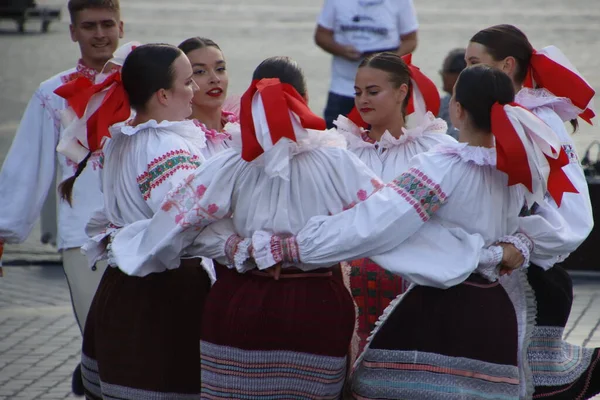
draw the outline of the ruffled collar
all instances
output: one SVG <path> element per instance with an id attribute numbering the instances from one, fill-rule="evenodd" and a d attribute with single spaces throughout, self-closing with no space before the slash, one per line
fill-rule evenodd
<path id="1" fill-rule="evenodd" d="M 466 143 L 446 143 L 435 146 L 432 151 L 437 153 L 454 155 L 459 157 L 462 161 L 474 164 L 480 166 L 496 166 L 497 156 L 496 149 L 477 146 L 471 146 Z"/>
<path id="2" fill-rule="evenodd" d="M 573 105 L 569 98 L 556 96 L 544 88 L 531 89 L 533 88 L 523 88 L 515 95 L 515 102 L 519 104 L 530 111 L 532 111 L 536 108 L 541 107 L 547 107 L 552 108 L 563 121 L 567 121 L 578 118 L 576 117 L 584 111 Z"/>
<path id="3" fill-rule="evenodd" d="M 82 59 L 79 59 L 76 68 L 77 73 L 87 78 L 94 83 L 95 79 L 95 78 L 98 73 L 95 69 L 89 67 L 84 64 Z"/>
<path id="4" fill-rule="evenodd" d="M 232 136 L 227 130 L 228 124 L 233 123 L 238 123 L 239 119 L 234 113 L 226 111 L 222 111 L 221 123 L 224 128 L 220 131 L 213 129 L 208 129 L 205 124 L 196 119 L 193 119 L 194 124 L 198 127 L 204 132 L 206 139 L 212 143 L 217 144 L 221 143 L 227 140 L 232 140 Z"/>
<path id="5" fill-rule="evenodd" d="M 168 132 L 179 136 L 183 138 L 200 149 L 206 147 L 206 138 L 203 131 L 199 129 L 192 120 L 174 121 L 163 121 L 159 123 L 155 120 L 150 120 L 132 127 L 130 119 L 130 121 L 113 125 L 110 129 L 112 139 L 116 139 L 123 136 L 131 137 L 152 129 L 169 131 Z"/>
<path id="6" fill-rule="evenodd" d="M 160 123 L 153 119 L 135 126 L 131 125 L 132 120 L 125 123 L 113 125 L 118 131 L 120 133 L 127 136 L 132 136 L 142 131 L 146 130 L 150 128 L 157 129 L 166 129 L 175 131 L 175 132 L 193 127 L 197 132 L 196 125 L 191 121 L 186 120 L 184 121 L 169 121 L 165 120 L 160 122 Z"/>
<path id="7" fill-rule="evenodd" d="M 447 125 L 445 121 L 434 116 L 431 112 L 427 112 L 420 125 L 410 129 L 402 128 L 403 134 L 398 138 L 394 137 L 390 132 L 386 130 L 378 142 L 368 136 L 368 131 L 357 125 L 347 118 L 340 115 L 334 123 L 338 131 L 348 140 L 348 149 L 367 148 L 385 148 L 387 149 L 402 145 L 411 141 L 417 140 L 425 135 L 436 134 L 445 134 L 447 129 Z"/>

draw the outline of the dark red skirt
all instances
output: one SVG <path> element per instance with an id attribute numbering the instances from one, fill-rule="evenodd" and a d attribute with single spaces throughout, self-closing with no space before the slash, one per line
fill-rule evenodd
<path id="1" fill-rule="evenodd" d="M 210 280 L 206 272 L 200 267 L 198 259 L 182 261 L 180 268 L 142 277 L 128 276 L 117 268 L 109 267 L 105 272 L 91 306 L 84 332 L 82 355 L 82 373 L 88 399 L 114 398 L 125 399 L 150 398 L 155 395 L 163 399 L 178 398 L 182 395 L 200 395 L 200 364 L 199 343 L 203 306 L 210 287 Z"/>
<path id="2" fill-rule="evenodd" d="M 220 269 L 217 280 L 206 302 L 202 327 L 201 355 L 202 359 L 202 398 L 242 397 L 247 398 L 260 398 L 264 396 L 278 398 L 295 398 L 303 396 L 336 399 L 340 394 L 346 375 L 346 360 L 354 327 L 355 317 L 353 301 L 342 280 L 339 270 L 322 269 L 306 273 L 285 268 L 278 282 L 265 273 L 256 271 L 240 274 L 233 270 Z"/>

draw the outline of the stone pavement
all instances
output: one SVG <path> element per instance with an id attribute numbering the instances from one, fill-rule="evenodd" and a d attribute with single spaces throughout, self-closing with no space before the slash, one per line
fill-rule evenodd
<path id="1" fill-rule="evenodd" d="M 4 267 L 4 278 L 0 278 L 0 399 L 65 399 L 76 398 L 70 394 L 71 375 L 79 360 L 81 341 L 79 329 L 73 315 L 68 290 L 61 266 L 50 266 L 40 267 Z"/>
<path id="2" fill-rule="evenodd" d="M 39 399 L 76 399 L 70 392 L 71 375 L 79 360 L 81 337 L 71 309 L 68 289 L 61 266 L 10 266 L 4 268 L 4 278 L 0 278 L 0 399 L 28 400 Z M 574 344 L 600 347 L 600 277 L 575 277 L 575 297 L 572 313 L 566 332 L 566 338 Z"/>

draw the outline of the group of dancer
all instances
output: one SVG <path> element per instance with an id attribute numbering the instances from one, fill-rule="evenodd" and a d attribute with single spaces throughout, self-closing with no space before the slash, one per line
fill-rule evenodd
<path id="1" fill-rule="evenodd" d="M 83 329 L 81 373 L 87 399 L 333 399 L 344 398 L 369 399 L 587 399 L 600 392 L 599 349 L 576 347 L 562 340 L 573 297 L 570 277 L 559 264 L 584 241 L 594 225 L 586 181 L 565 122 L 593 118 L 593 89 L 555 46 L 536 51 L 521 30 L 512 25 L 497 25 L 476 33 L 465 47 L 467 67 L 459 75 L 447 108 L 460 140 L 447 135 L 447 124 L 436 116 L 440 101 L 429 96 L 433 83 L 406 58 L 389 51 L 364 57 L 355 76 L 355 107 L 348 116 L 338 116 L 332 129 L 309 109 L 307 87 L 300 65 L 288 57 L 269 57 L 258 66 L 239 104 L 226 101 L 228 78 L 224 53 L 212 39 L 191 38 L 178 45 L 129 43 L 118 50 L 114 39 L 111 52 L 91 75 L 74 72 L 51 88 L 62 103 L 53 110 L 63 121 L 53 144 L 73 166 L 74 175 L 60 185 L 61 197 L 75 209 L 83 206 L 78 189 L 101 205 L 86 221 L 86 240 L 82 248 L 94 273 L 105 262 Z M 95 6 L 73 11 L 74 25 L 83 12 L 112 13 L 113 29 L 121 30 L 117 10 Z M 96 182 L 84 175 L 96 170 Z"/>

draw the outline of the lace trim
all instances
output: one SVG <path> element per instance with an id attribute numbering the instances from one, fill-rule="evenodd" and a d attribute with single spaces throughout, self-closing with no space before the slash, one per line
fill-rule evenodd
<path id="1" fill-rule="evenodd" d="M 576 119 L 583 111 L 574 105 L 570 99 L 565 97 L 557 97 L 546 89 L 542 88 L 538 88 L 534 89 L 530 88 L 523 88 L 515 95 L 515 102 L 530 110 L 541 107 L 548 107 L 555 111 L 564 122 L 568 121 L 572 119 Z"/>
<path id="2" fill-rule="evenodd" d="M 506 243 L 514 245 L 517 248 L 524 258 L 524 261 L 520 268 L 529 267 L 530 255 L 533 249 L 533 242 L 525 235 L 521 233 L 518 233 L 512 236 L 504 236 L 497 241 L 500 243 Z"/>
<path id="3" fill-rule="evenodd" d="M 497 160 L 497 156 L 496 149 L 477 146 L 470 146 L 466 143 L 459 143 L 455 144 L 441 144 L 433 148 L 433 151 L 443 154 L 448 154 L 455 155 L 461 158 L 462 161 L 474 164 L 480 166 L 496 166 Z"/>
<path id="4" fill-rule="evenodd" d="M 230 123 L 237 123 L 239 120 L 235 114 L 227 111 L 222 111 L 221 124 L 224 128 L 220 131 L 213 129 L 208 129 L 205 124 L 198 120 L 197 119 L 193 119 L 194 124 L 201 129 L 204 133 L 206 138 L 211 142 L 216 144 L 221 143 L 226 140 L 232 140 L 232 136 L 225 128 L 226 125 Z"/>
<path id="5" fill-rule="evenodd" d="M 491 282 L 497 281 L 499 276 L 499 266 L 502 261 L 503 254 L 503 250 L 501 246 L 491 246 L 486 249 L 485 248 L 477 268 L 477 273 Z"/>
<path id="6" fill-rule="evenodd" d="M 348 140 L 350 149 L 362 148 L 366 147 L 375 148 L 390 148 L 402 145 L 407 142 L 417 140 L 425 135 L 436 134 L 445 134 L 447 130 L 447 123 L 443 120 L 435 117 L 431 112 L 427 112 L 421 124 L 411 129 L 402 128 L 403 134 L 397 138 L 393 136 L 390 132 L 386 130 L 378 142 L 368 136 L 368 131 L 360 127 L 344 116 L 340 116 L 333 122 L 339 132 Z"/>
<path id="7" fill-rule="evenodd" d="M 194 122 L 189 120 L 181 121 L 161 121 L 160 123 L 153 119 L 135 126 L 131 126 L 127 124 L 120 124 L 117 129 L 123 134 L 127 136 L 132 136 L 143 130 L 150 128 L 159 129 L 163 129 L 175 127 L 188 128 L 191 126 L 195 126 Z"/>
<path id="8" fill-rule="evenodd" d="M 232 234 L 226 241 L 225 246 L 225 255 L 230 265 L 235 265 L 235 255 L 239 244 L 243 239 L 236 234 Z"/>
<path id="9" fill-rule="evenodd" d="M 232 234 L 227 240 L 225 246 L 225 254 L 228 261 L 229 265 L 234 267 L 238 272 L 242 273 L 255 267 L 248 268 L 245 265 L 246 261 L 250 259 L 252 251 L 252 240 L 248 238 L 245 239 L 240 237 L 236 234 Z"/>

